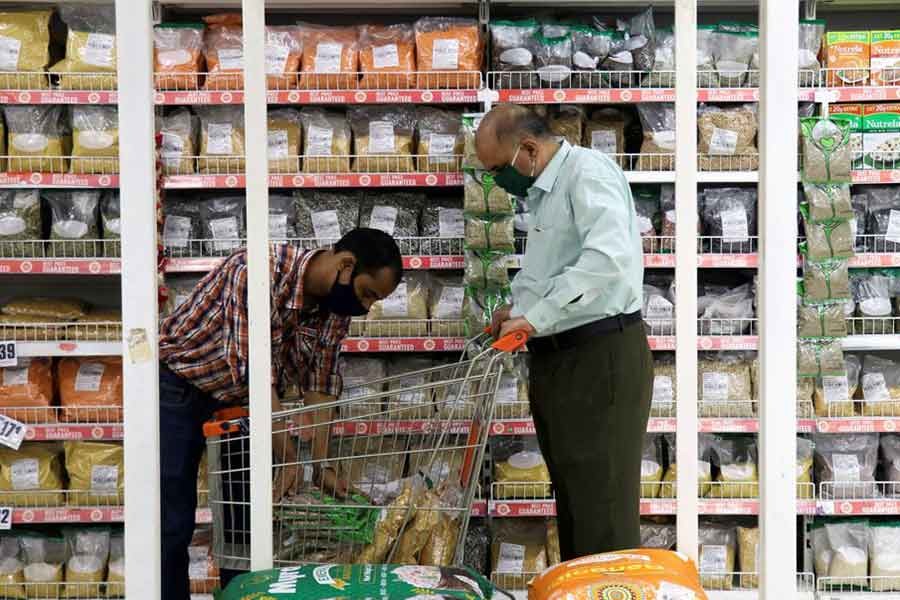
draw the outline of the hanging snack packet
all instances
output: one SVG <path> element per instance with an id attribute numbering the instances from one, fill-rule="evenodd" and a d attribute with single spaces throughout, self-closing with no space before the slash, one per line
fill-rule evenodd
<path id="1" fill-rule="evenodd" d="M 362 76 L 360 87 L 364 89 L 408 89 L 414 87 L 415 81 L 416 62 L 414 32 L 412 26 L 405 24 L 383 26 L 377 25 L 361 25 L 359 29 L 359 57 Z"/>
<path id="2" fill-rule="evenodd" d="M 417 107 L 415 111 L 416 128 L 418 133 L 417 166 L 420 172 L 455 172 L 459 170 L 459 156 L 463 154 L 464 146 L 464 137 L 461 130 L 461 114 L 432 107 Z"/>
<path id="3" fill-rule="evenodd" d="M 115 90 L 117 86 L 116 74 L 117 70 L 116 23 L 114 6 L 109 5 L 62 4 L 59 8 L 59 15 L 68 28 L 65 58 L 52 66 L 48 71 L 60 75 L 59 84 L 60 89 L 98 91 L 105 90 Z"/>
<path id="4" fill-rule="evenodd" d="M 854 218 L 854 211 L 851 203 L 850 184 L 813 184 L 807 183 L 803 185 L 807 206 L 807 211 L 812 222 L 823 222 L 833 220 L 850 220 Z"/>
<path id="5" fill-rule="evenodd" d="M 482 252 L 466 251 L 464 278 L 465 284 L 480 289 L 494 289 L 507 287 L 510 283 L 508 261 L 508 254 L 499 252 Z"/>
<path id="6" fill-rule="evenodd" d="M 416 21 L 414 26 L 417 56 L 417 65 L 419 72 L 415 86 L 420 89 L 477 89 L 481 82 L 480 70 L 483 62 L 483 46 L 478 21 L 471 19 L 444 17 L 424 17 Z"/>
<path id="7" fill-rule="evenodd" d="M 511 197 L 508 192 L 496 184 L 492 175 L 485 171 L 466 171 L 464 175 L 464 209 L 467 215 L 477 216 L 500 215 L 514 215 L 514 205 Z"/>
<path id="8" fill-rule="evenodd" d="M 823 302 L 831 300 L 846 300 L 851 299 L 848 265 L 846 260 L 832 260 L 824 262 L 811 262 L 806 260 L 803 266 L 803 282 L 806 302 Z"/>
<path id="9" fill-rule="evenodd" d="M 465 223 L 465 244 L 468 249 L 475 250 L 487 250 L 514 253 L 514 221 L 513 216 L 508 217 L 469 217 Z"/>
<path id="10" fill-rule="evenodd" d="M 846 259 L 854 256 L 854 249 L 855 237 L 849 223 L 844 221 L 813 222 L 807 218 L 805 207 L 801 206 L 801 211 L 804 215 L 804 221 L 806 236 L 806 240 L 801 249 L 808 261 L 820 262 L 837 259 Z"/>
<path id="11" fill-rule="evenodd" d="M 351 137 L 351 128 L 344 114 L 315 107 L 304 107 L 300 112 L 300 119 L 303 125 L 303 173 L 344 173 L 350 171 Z"/>
<path id="12" fill-rule="evenodd" d="M 829 339 L 825 340 L 799 340 L 797 356 L 798 362 L 798 377 L 810 377 L 839 376 L 845 373 L 843 353 L 840 339 Z"/>
<path id="13" fill-rule="evenodd" d="M 798 336 L 802 338 L 845 337 L 848 333 L 847 323 L 843 307 L 839 302 L 829 304 L 802 304 L 798 311 Z"/>
<path id="14" fill-rule="evenodd" d="M 245 157 L 244 114 L 242 106 L 197 106 L 195 110 L 200 120 L 200 152 L 198 160 L 199 172 L 206 174 L 224 174 L 243 173 L 245 168 Z"/>
<path id="15" fill-rule="evenodd" d="M 413 161 L 413 140 L 415 129 L 415 116 L 411 108 L 399 106 L 373 106 L 365 107 L 355 106 L 348 109 L 348 117 L 354 136 L 355 171 L 366 173 L 414 172 L 415 168 Z"/>
<path id="16" fill-rule="evenodd" d="M 242 90 L 244 86 L 243 70 L 244 66 L 242 16 L 234 13 L 222 13 L 207 16 L 202 18 L 208 27 L 205 34 L 204 49 L 208 73 L 203 89 L 222 91 Z"/>
<path id="17" fill-rule="evenodd" d="M 848 119 L 807 117 L 801 119 L 801 130 L 803 137 L 803 164 L 802 177 L 804 182 L 847 183 L 851 181 L 852 150 L 850 142 L 852 123 Z"/>
<path id="18" fill-rule="evenodd" d="M 154 68 L 156 89 L 163 90 L 195 91 L 199 89 L 199 77 L 203 69 L 204 25 L 197 23 L 163 23 L 154 27 Z"/>
<path id="19" fill-rule="evenodd" d="M 71 173 L 115 174 L 119 172 L 118 113 L 117 107 L 101 106 L 73 106 L 72 111 L 72 127 L 73 139 L 71 169 Z"/>
<path id="20" fill-rule="evenodd" d="M 299 85 L 300 89 L 315 90 L 355 90 L 358 84 L 359 54 L 358 33 L 356 27 L 331 27 L 303 24 L 301 28 L 303 43 L 303 53 Z"/>
<path id="21" fill-rule="evenodd" d="M 480 169 L 485 169 L 477 155 L 475 145 L 475 134 L 485 113 L 470 113 L 468 114 L 463 114 L 462 123 L 462 130 L 464 138 L 464 146 L 462 166 L 465 168 Z"/>
<path id="22" fill-rule="evenodd" d="M 50 61 L 49 49 L 50 45 L 49 23 L 52 15 L 52 10 L 1 10 L 0 15 L 0 89 L 43 89 L 48 87 L 48 77 L 43 74 Z"/>

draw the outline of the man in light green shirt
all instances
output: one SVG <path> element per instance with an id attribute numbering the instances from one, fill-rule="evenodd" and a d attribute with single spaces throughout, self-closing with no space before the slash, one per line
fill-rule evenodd
<path id="1" fill-rule="evenodd" d="M 630 188 L 622 170 L 605 153 L 558 142 L 544 119 L 527 107 L 501 104 L 484 117 L 475 138 L 478 158 L 507 192 L 526 198 L 531 216 L 525 257 L 512 285 L 512 304 L 494 312 L 492 326 L 495 336 L 522 329 L 531 335 L 530 402 L 538 438 L 556 493 L 562 559 L 566 560 L 594 553 L 640 547 L 639 510 L 642 445 L 648 419 L 653 380 L 652 361 L 641 316 L 643 267 L 642 244 Z"/>

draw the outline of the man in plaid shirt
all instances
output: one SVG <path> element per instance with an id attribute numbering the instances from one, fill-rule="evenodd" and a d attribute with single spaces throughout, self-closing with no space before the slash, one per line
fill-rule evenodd
<path id="1" fill-rule="evenodd" d="M 188 549 L 195 526 L 198 469 L 205 443 L 201 425 L 219 408 L 248 402 L 247 250 L 238 250 L 200 281 L 190 296 L 160 323 L 160 412 L 163 599 L 189 600 Z M 288 244 L 273 244 L 270 256 L 271 300 L 272 411 L 281 410 L 280 396 L 288 383 L 297 383 L 307 407 L 336 400 L 343 386 L 338 366 L 341 341 L 347 336 L 351 317 L 365 315 L 373 303 L 390 295 L 402 279 L 401 253 L 392 237 L 378 230 L 359 228 L 348 233 L 330 249 L 305 251 Z M 294 443 L 286 434 L 273 435 L 273 453 L 278 457 L 297 455 Z M 335 471 L 327 466 L 314 475 L 324 487 L 341 494 L 346 483 L 338 483 Z M 278 498 L 295 484 L 296 471 L 284 470 L 273 491 Z M 328 436 L 316 436 L 313 452 L 327 454 Z M 315 418 L 328 419 L 327 413 Z"/>

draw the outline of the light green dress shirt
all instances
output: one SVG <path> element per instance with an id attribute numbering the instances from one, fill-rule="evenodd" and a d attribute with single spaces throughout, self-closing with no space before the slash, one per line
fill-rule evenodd
<path id="1" fill-rule="evenodd" d="M 559 149 L 529 191 L 527 199 L 530 217 L 527 245 L 521 269 L 512 282 L 513 307 L 511 313 L 513 317 L 524 316 L 535 328 L 538 336 L 556 334 L 610 316 L 638 311 L 642 306 L 643 261 L 642 247 L 631 190 L 623 172 L 610 157 L 598 151 L 572 146 L 563 140 Z"/>

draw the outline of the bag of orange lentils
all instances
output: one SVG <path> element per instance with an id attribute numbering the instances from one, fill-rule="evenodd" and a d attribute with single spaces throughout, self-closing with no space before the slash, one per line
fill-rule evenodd
<path id="1" fill-rule="evenodd" d="M 417 20 L 414 26 L 418 68 L 417 87 L 424 89 L 473 89 L 479 87 L 483 53 L 483 45 L 478 22 L 472 19 L 443 17 L 427 17 Z"/>
<path id="2" fill-rule="evenodd" d="M 545 571 L 529 583 L 528 600 L 644 600 L 661 599 L 708 600 L 702 588 L 696 566 L 688 557 L 675 552 L 650 549 L 639 549 L 593 555 L 561 563 Z"/>

